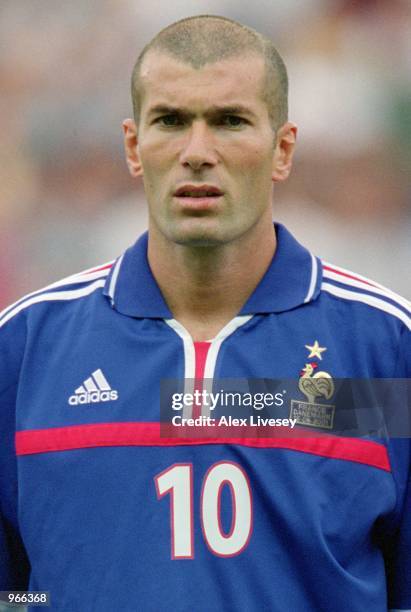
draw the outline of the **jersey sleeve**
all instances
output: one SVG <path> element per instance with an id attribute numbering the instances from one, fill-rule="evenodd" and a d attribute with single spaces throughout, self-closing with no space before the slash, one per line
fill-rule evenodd
<path id="1" fill-rule="evenodd" d="M 386 559 L 387 574 L 388 582 L 388 594 L 389 610 L 411 612 L 411 478 L 409 475 L 405 488 L 405 494 L 398 531 L 391 540 Z"/>
<path id="2" fill-rule="evenodd" d="M 25 332 L 25 324 L 24 319 L 20 320 L 15 319 L 2 325 L 0 320 L 0 590 L 26 590 L 28 585 L 29 565 L 18 527 L 18 517 L 17 502 L 18 498 L 17 467 L 15 449 L 15 406 L 18 387 L 20 367 L 24 350 Z"/>
<path id="3" fill-rule="evenodd" d="M 393 612 L 411 612 L 411 437 L 408 425 L 405 439 L 394 439 L 393 443 L 397 450 L 396 456 L 399 460 L 397 464 L 399 468 L 397 483 L 399 494 L 399 500 L 401 500 L 398 527 L 397 531 L 391 541 L 387 561 L 388 589 L 388 596 L 389 610 Z M 402 343 L 399 354 L 399 375 L 411 380 L 411 332 L 405 331 L 402 337 Z M 407 385 L 408 393 L 407 401 L 408 415 L 411 418 L 411 396 L 409 380 Z"/>

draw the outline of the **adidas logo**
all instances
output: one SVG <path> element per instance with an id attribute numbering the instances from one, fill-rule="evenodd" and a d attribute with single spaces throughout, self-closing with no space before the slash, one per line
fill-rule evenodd
<path id="1" fill-rule="evenodd" d="M 91 376 L 84 381 L 82 385 L 75 390 L 74 394 L 70 396 L 68 402 L 70 405 L 74 405 L 94 403 L 113 401 L 118 399 L 118 393 L 116 390 L 112 390 L 101 369 L 96 369 Z"/>

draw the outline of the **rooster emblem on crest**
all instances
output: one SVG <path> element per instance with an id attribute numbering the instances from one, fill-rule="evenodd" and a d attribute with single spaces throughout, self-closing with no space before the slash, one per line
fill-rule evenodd
<path id="1" fill-rule="evenodd" d="M 307 363 L 300 374 L 299 385 L 298 383 L 299 388 L 306 397 L 310 403 L 315 403 L 316 397 L 323 397 L 328 401 L 334 393 L 335 387 L 331 376 L 328 372 L 322 371 L 315 372 L 315 369 L 319 366 L 315 363 Z"/>

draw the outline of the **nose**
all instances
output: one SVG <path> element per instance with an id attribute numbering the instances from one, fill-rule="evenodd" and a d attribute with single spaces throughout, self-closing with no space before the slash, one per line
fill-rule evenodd
<path id="1" fill-rule="evenodd" d="M 184 145 L 180 154 L 180 162 L 183 166 L 190 167 L 194 170 L 198 170 L 205 166 L 214 166 L 217 162 L 217 157 L 214 139 L 210 129 L 204 121 L 193 121 L 188 132 Z"/>

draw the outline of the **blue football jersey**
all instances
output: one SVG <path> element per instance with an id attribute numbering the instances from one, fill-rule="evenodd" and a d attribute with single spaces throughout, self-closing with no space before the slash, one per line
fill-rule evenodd
<path id="1" fill-rule="evenodd" d="M 333 402 L 316 400 L 320 372 L 330 398 L 332 379 L 407 379 L 411 372 L 411 306 L 407 301 L 371 280 L 319 260 L 305 248 L 282 226 L 276 225 L 277 249 L 269 269 L 240 312 L 208 343 L 195 343 L 169 309 L 148 266 L 146 233 L 115 262 L 77 274 L 26 296 L 0 313 L 0 590 L 49 591 L 52 611 L 158 611 L 382 612 L 411 609 L 411 529 L 410 438 L 350 437 L 326 433 Z M 284 400 L 284 416 L 295 417 L 296 429 L 325 428 L 325 435 L 261 438 L 163 435 L 160 426 L 161 380 L 195 381 L 202 380 L 298 379 L 302 395 Z M 202 407 L 187 405 L 181 414 L 188 419 L 211 414 Z"/>

